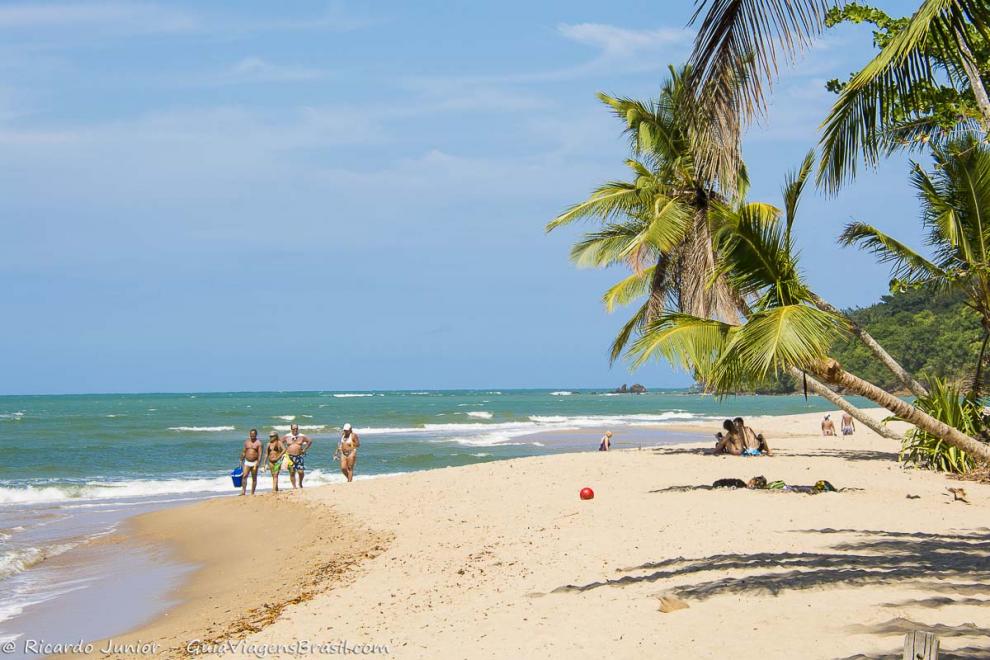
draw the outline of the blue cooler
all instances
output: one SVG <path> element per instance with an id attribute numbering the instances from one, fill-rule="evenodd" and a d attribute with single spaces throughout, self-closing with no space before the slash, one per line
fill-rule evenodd
<path id="1" fill-rule="evenodd" d="M 232 479 L 233 485 L 236 488 L 242 488 L 243 469 L 239 466 L 232 471 L 230 475 Z"/>

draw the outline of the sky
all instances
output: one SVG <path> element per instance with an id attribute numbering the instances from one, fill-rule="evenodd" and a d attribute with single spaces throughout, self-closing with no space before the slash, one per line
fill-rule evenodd
<path id="1" fill-rule="evenodd" d="M 691 2 L 523 2 L 159 2 L 104 1 L 0 4 L 0 281 L 5 314 L 0 335 L 0 394 L 46 393 L 524 387 L 610 387 L 639 381 L 653 387 L 685 386 L 691 378 L 657 362 L 631 374 L 623 363 L 610 366 L 606 352 L 625 312 L 604 313 L 600 294 L 624 273 L 574 269 L 567 253 L 581 226 L 544 234 L 545 222 L 607 180 L 626 176 L 624 127 L 594 97 L 598 91 L 640 98 L 654 97 L 668 65 L 683 63 L 692 45 Z M 918 203 L 907 182 L 908 160 L 898 156 L 828 199 L 809 189 L 796 229 L 806 276 L 822 295 L 840 307 L 869 305 L 887 293 L 888 272 L 867 256 L 834 244 L 844 222 L 864 220 L 920 245 Z M 817 141 L 817 127 L 834 99 L 823 83 L 861 68 L 874 51 L 867 26 L 829 30 L 775 85 L 769 115 L 745 137 L 745 154 L 753 184 L 750 197 L 778 204 L 781 180 Z M 875 3 L 897 16 L 911 13 L 917 1 Z"/>

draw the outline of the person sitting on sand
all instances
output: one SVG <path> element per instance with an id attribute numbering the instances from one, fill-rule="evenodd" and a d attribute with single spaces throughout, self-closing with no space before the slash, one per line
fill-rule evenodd
<path id="1" fill-rule="evenodd" d="M 251 429 L 249 433 L 249 438 L 245 440 L 242 446 L 241 460 L 242 474 L 242 496 L 246 494 L 247 480 L 248 476 L 251 475 L 251 494 L 255 494 L 262 446 L 260 442 L 257 438 L 257 429 Z"/>
<path id="2" fill-rule="evenodd" d="M 293 488 L 297 488 L 297 475 L 298 477 L 298 488 L 303 488 L 303 482 L 305 471 L 305 454 L 312 445 L 311 439 L 307 436 L 299 433 L 299 429 L 297 424 L 293 423 L 290 427 L 290 433 L 286 435 L 284 439 L 287 445 L 286 449 L 290 478 Z"/>
<path id="3" fill-rule="evenodd" d="M 831 419 L 828 413 L 823 419 L 821 426 L 823 436 L 835 436 L 836 434 L 834 423 Z"/>
<path id="4" fill-rule="evenodd" d="M 269 468 L 273 481 L 273 492 L 279 492 L 278 481 L 279 475 L 285 454 L 285 448 L 284 444 L 279 437 L 278 433 L 274 431 L 270 433 L 266 453 Z"/>
<path id="5" fill-rule="evenodd" d="M 844 412 L 840 424 L 840 428 L 843 436 L 853 435 L 855 431 L 855 426 L 853 418 L 848 412 Z"/>
<path id="6" fill-rule="evenodd" d="M 606 431 L 603 436 L 600 443 L 599 451 L 609 451 L 611 447 L 611 440 L 613 433 L 610 431 Z"/>
<path id="7" fill-rule="evenodd" d="M 726 419 L 723 423 L 724 433 L 720 432 L 716 434 L 717 442 L 713 453 L 716 455 L 725 454 L 739 456 L 742 452 L 743 448 L 741 439 L 736 432 L 736 428 L 731 420 Z"/>
<path id="8" fill-rule="evenodd" d="M 356 454 L 357 450 L 360 445 L 358 434 L 354 432 L 350 423 L 345 423 L 336 453 L 339 458 L 342 472 L 349 482 L 353 482 L 354 467 L 356 463 Z"/>
<path id="9" fill-rule="evenodd" d="M 738 417 L 733 420 L 733 425 L 738 436 L 742 438 L 743 446 L 743 455 L 754 455 L 761 454 L 770 456 L 772 453 L 763 435 L 757 433 L 750 427 L 745 425 L 743 418 Z"/>

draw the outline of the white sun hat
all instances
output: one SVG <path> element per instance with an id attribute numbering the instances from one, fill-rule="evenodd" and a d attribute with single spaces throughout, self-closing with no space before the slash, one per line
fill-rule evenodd
<path id="1" fill-rule="evenodd" d="M 352 429 L 352 427 L 350 423 L 345 423 L 345 424 L 343 427 L 343 431 L 351 431 Z"/>

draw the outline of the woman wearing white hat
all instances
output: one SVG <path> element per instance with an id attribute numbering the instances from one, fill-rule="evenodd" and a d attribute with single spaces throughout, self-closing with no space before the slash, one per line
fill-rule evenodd
<path id="1" fill-rule="evenodd" d="M 353 431 L 350 423 L 346 423 L 343 427 L 342 434 L 337 450 L 337 453 L 340 459 L 341 470 L 348 482 L 353 481 L 353 475 L 357 450 L 360 445 L 360 441 L 357 433 Z"/>

